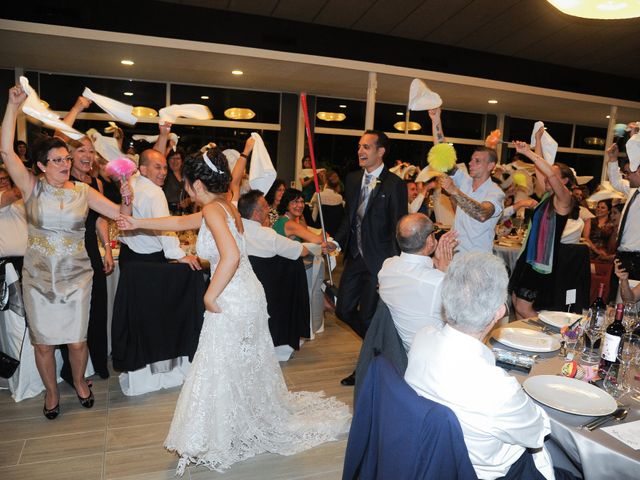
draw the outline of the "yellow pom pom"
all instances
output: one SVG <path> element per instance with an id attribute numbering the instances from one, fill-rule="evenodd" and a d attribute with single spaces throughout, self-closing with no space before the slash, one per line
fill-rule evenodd
<path id="1" fill-rule="evenodd" d="M 456 153 L 454 147 L 447 143 L 440 143 L 435 145 L 429 150 L 427 160 L 429 165 L 435 170 L 441 172 L 446 172 L 450 170 L 455 166 L 457 159 Z"/>
<path id="2" fill-rule="evenodd" d="M 514 173 L 513 177 L 513 181 L 516 186 L 518 186 L 526 188 L 527 186 L 527 180 L 526 175 L 525 175 L 521 173 Z"/>

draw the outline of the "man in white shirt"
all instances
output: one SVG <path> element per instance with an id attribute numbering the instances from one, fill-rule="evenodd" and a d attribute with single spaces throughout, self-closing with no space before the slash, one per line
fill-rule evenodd
<path id="1" fill-rule="evenodd" d="M 133 192 L 133 216 L 139 218 L 150 218 L 165 217 L 170 215 L 166 198 L 162 189 L 167 173 L 167 164 L 165 156 L 153 149 L 143 151 L 140 157 L 140 175 L 131 177 L 131 188 Z M 153 261 L 161 262 L 167 259 L 188 264 L 193 271 L 202 269 L 196 256 L 186 254 L 180 247 L 180 243 L 174 232 L 148 231 L 133 230 L 121 233 L 121 249 L 119 259 L 121 266 L 128 261 Z"/>
<path id="2" fill-rule="evenodd" d="M 500 218 L 503 207 L 504 193 L 500 187 L 491 180 L 491 173 L 497 162 L 497 156 L 495 150 L 485 147 L 478 147 L 472 154 L 469 164 L 469 174 L 455 167 L 439 180 L 441 187 L 448 192 L 457 205 L 454 227 L 458 234 L 459 252 L 492 252 L 496 225 Z M 440 115 L 440 108 L 429 110 L 432 124 L 434 143 L 442 143 L 446 141 L 443 133 Z"/>
<path id="3" fill-rule="evenodd" d="M 401 251 L 401 255 L 387 258 L 378 274 L 379 294 L 389 309 L 399 335 L 407 353 L 417 332 L 425 326 L 442 327 L 441 308 L 441 285 L 456 244 L 454 231 L 447 232 L 439 241 L 435 240 L 433 223 L 422 213 L 412 213 L 401 218 L 396 229 L 396 238 Z M 435 252 L 436 254 L 432 261 L 431 255 Z"/>
<path id="4" fill-rule="evenodd" d="M 543 445 L 545 436 L 551 432 L 549 419 L 545 412 L 526 395 L 517 380 L 495 365 L 494 355 L 483 342 L 496 323 L 506 312 L 508 276 L 503 262 L 492 254 L 475 252 L 456 255 L 449 267 L 442 286 L 442 297 L 445 325 L 440 329 L 427 327 L 418 332 L 409 353 L 405 380 L 420 395 L 447 406 L 453 410 L 461 425 L 471 462 L 479 478 L 489 480 L 504 477 L 516 462 L 516 469 L 526 463 L 533 469 L 537 468 L 548 480 L 554 478 L 551 461 Z M 535 449 L 533 456 L 534 465 L 527 449 Z"/>

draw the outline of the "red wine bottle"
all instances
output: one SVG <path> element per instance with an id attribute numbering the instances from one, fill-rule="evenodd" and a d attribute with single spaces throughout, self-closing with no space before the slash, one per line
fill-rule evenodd
<path id="1" fill-rule="evenodd" d="M 624 314 L 624 303 L 618 303 L 616 309 L 615 318 L 613 323 L 607 327 L 604 337 L 604 341 L 601 355 L 600 368 L 601 375 L 606 373 L 611 365 L 619 363 L 618 354 L 619 350 L 622 346 L 621 342 L 621 338 L 626 332 L 625 328 L 622 322 Z"/>
<path id="2" fill-rule="evenodd" d="M 599 326 L 603 326 L 605 321 L 606 311 L 607 307 L 603 299 L 604 283 L 599 283 L 598 295 L 594 301 L 589 308 L 589 316 L 590 322 L 595 322 Z M 591 347 L 591 342 L 588 336 L 585 335 L 585 343 L 587 347 Z M 594 349 L 600 348 L 600 339 L 597 339 L 594 345 Z"/>

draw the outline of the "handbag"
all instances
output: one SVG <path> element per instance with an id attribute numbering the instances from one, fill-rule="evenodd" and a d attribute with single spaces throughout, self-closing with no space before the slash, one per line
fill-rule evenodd
<path id="1" fill-rule="evenodd" d="M 14 358 L 0 351 L 0 377 L 7 379 L 11 378 L 14 374 L 20 364 L 21 355 L 25 336 L 26 336 L 26 330 L 27 328 L 25 323 L 25 328 L 20 346 L 20 350 L 19 354 L 18 359 L 14 359 Z"/>

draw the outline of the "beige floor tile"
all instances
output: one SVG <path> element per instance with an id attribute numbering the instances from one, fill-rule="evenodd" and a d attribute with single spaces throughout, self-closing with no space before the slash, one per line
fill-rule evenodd
<path id="1" fill-rule="evenodd" d="M 85 412 L 75 413 L 66 413 L 63 409 L 61 415 L 56 419 L 52 421 L 47 419 L 41 415 L 36 418 L 24 420 L 12 420 L 0 422 L 0 430 L 5 441 L 35 438 L 94 431 L 99 430 L 104 431 L 106 424 L 107 410 L 83 409 Z"/>
<path id="2" fill-rule="evenodd" d="M 175 408 L 175 403 L 169 403 L 165 404 L 153 404 L 141 406 L 132 406 L 109 409 L 108 428 L 115 428 L 148 425 L 170 422 L 173 416 Z"/>
<path id="3" fill-rule="evenodd" d="M 149 425 L 145 425 L 143 429 L 138 426 L 121 428 L 110 428 L 107 432 L 107 439 L 106 452 L 112 452 L 145 447 L 162 446 L 169 429 L 170 422 Z"/>
<path id="4" fill-rule="evenodd" d="M 20 455 L 24 447 L 25 441 L 21 440 L 6 442 L 0 442 L 0 467 L 6 466 L 17 465 L 20 458 Z"/>
<path id="5" fill-rule="evenodd" d="M 105 438 L 105 434 L 103 430 L 98 431 L 54 436 L 27 440 L 20 460 L 20 464 L 24 464 L 47 461 L 51 461 L 56 459 L 100 454 L 104 453 Z"/>
<path id="6" fill-rule="evenodd" d="M 103 454 L 89 456 L 60 459 L 51 461 L 13 466 L 13 467 L 0 467 L 0 477 L 3 480 L 100 480 L 102 476 Z"/>
<path id="7" fill-rule="evenodd" d="M 164 403 L 170 403 L 175 405 L 177 401 L 181 388 L 182 387 L 177 387 L 170 389 L 164 389 L 156 392 L 152 392 L 147 394 L 134 396 L 126 396 L 119 387 L 116 389 L 109 391 L 109 408 L 116 408 L 132 406 L 143 406 L 156 405 Z"/>
<path id="8" fill-rule="evenodd" d="M 106 453 L 105 470 L 105 479 L 112 479 L 137 475 L 171 471 L 175 473 L 178 457 L 174 454 L 169 452 L 163 448 L 162 443 L 157 446 Z"/>

